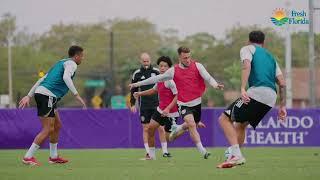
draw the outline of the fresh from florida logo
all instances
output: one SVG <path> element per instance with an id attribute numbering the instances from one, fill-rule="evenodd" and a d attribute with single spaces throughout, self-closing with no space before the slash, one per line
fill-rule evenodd
<path id="1" fill-rule="evenodd" d="M 276 9 L 275 9 L 273 13 L 273 17 L 271 17 L 271 21 L 277 26 L 281 26 L 286 23 L 287 23 L 289 19 L 286 14 L 286 11 L 283 9 L 278 9 L 280 8 Z"/>
<path id="2" fill-rule="evenodd" d="M 294 10 L 286 11 L 286 10 L 282 8 L 278 8 L 273 11 L 273 15 L 271 18 L 272 23 L 276 25 L 277 26 L 281 26 L 287 23 L 291 25 L 300 24 L 309 24 L 309 20 L 307 18 L 307 14 L 304 10 L 300 11 Z"/>

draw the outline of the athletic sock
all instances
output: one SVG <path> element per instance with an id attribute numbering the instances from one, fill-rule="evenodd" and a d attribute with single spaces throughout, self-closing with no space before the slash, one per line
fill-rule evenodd
<path id="1" fill-rule="evenodd" d="M 231 154 L 238 157 L 242 157 L 242 154 L 240 149 L 239 144 L 235 144 L 235 145 L 230 146 L 231 152 Z"/>
<path id="2" fill-rule="evenodd" d="M 30 158 L 33 157 L 34 153 L 40 148 L 40 146 L 34 143 L 32 143 L 32 144 L 27 152 L 24 157 L 26 158 Z"/>
<path id="3" fill-rule="evenodd" d="M 149 154 L 150 158 L 153 158 L 151 159 L 156 160 L 156 152 L 154 151 L 156 151 L 155 147 L 150 147 L 149 150 Z"/>
<path id="4" fill-rule="evenodd" d="M 150 152 L 148 143 L 144 143 L 144 146 L 147 154 L 148 153 L 149 155 Z"/>
<path id="5" fill-rule="evenodd" d="M 50 157 L 53 158 L 57 158 L 58 157 L 57 146 L 58 143 L 50 143 Z"/>
<path id="6" fill-rule="evenodd" d="M 167 144 L 167 142 L 165 142 L 161 143 L 161 145 L 163 154 L 166 153 L 168 153 Z"/>
<path id="7" fill-rule="evenodd" d="M 205 155 L 207 151 L 206 150 L 203 146 L 201 142 L 200 142 L 196 144 L 197 148 L 202 155 Z"/>

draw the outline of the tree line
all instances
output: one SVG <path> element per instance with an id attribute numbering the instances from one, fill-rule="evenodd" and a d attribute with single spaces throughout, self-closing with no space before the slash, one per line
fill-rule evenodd
<path id="1" fill-rule="evenodd" d="M 193 57 L 203 64 L 216 79 L 225 83 L 227 90 L 238 90 L 240 85 L 240 63 L 239 52 L 240 48 L 246 44 L 248 40 L 248 33 L 253 30 L 259 29 L 266 33 L 266 48 L 275 55 L 281 67 L 284 67 L 284 57 L 285 53 L 284 38 L 271 28 L 262 28 L 258 26 L 236 26 L 226 31 L 224 39 L 219 39 L 209 32 L 200 32 L 181 38 L 178 31 L 174 29 L 167 29 L 161 30 L 153 23 L 143 18 L 125 19 L 113 19 L 87 24 L 65 24 L 61 23 L 53 25 L 48 31 L 38 34 L 30 33 L 22 27 L 17 27 L 16 22 L 16 17 L 8 13 L 3 15 L 0 21 L 0 94 L 8 94 L 7 55 L 8 35 L 13 37 L 12 57 L 13 61 L 13 91 L 15 102 L 20 96 L 25 95 L 38 78 L 39 71 L 48 71 L 51 66 L 58 60 L 66 57 L 68 47 L 75 44 L 85 47 L 85 60 L 78 68 L 77 76 L 74 83 L 81 93 L 88 92 L 85 87 L 85 81 L 89 79 L 99 79 L 106 80 L 106 89 L 97 90 L 92 94 L 112 88 L 108 86 L 119 84 L 122 86 L 124 95 L 129 90 L 125 88 L 131 78 L 132 72 L 139 67 L 139 56 L 141 52 L 148 52 L 151 56 L 154 64 L 160 55 L 166 55 L 171 57 L 177 63 L 177 55 L 176 50 L 178 46 L 184 45 L 191 48 Z M 308 67 L 308 36 L 307 32 L 297 32 L 292 34 L 292 63 L 294 67 Z M 222 92 L 218 92 L 209 88 L 204 99 L 212 99 L 216 106 L 223 106 L 225 103 Z M 72 97 L 70 95 L 61 102 L 61 106 L 76 106 L 73 101 L 69 101 Z M 320 34 L 316 34 L 315 38 L 316 50 L 316 54 L 320 54 Z M 112 70 L 115 76 L 110 80 Z M 111 59 L 113 59 L 113 65 L 111 68 Z M 109 53 L 113 54 L 112 58 Z"/>

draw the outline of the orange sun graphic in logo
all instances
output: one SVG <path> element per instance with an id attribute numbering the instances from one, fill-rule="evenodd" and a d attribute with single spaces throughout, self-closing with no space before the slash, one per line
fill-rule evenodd
<path id="1" fill-rule="evenodd" d="M 281 8 L 276 8 L 278 9 L 275 9 L 273 13 L 273 17 L 271 17 L 271 20 L 275 25 L 280 26 L 284 24 L 288 21 L 288 16 L 287 18 L 286 12 L 285 10 Z"/>
<path id="2" fill-rule="evenodd" d="M 286 17 L 286 11 L 285 13 L 284 9 L 276 9 L 273 14 L 275 15 L 273 17 L 277 19 L 277 20 L 281 20 L 282 18 Z"/>

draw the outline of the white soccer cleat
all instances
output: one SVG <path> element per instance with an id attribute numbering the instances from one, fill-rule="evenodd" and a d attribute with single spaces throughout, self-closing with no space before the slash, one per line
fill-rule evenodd
<path id="1" fill-rule="evenodd" d="M 178 125 L 174 124 L 172 125 L 170 131 L 171 129 L 171 132 L 169 136 L 169 141 L 172 141 L 176 139 L 178 132 L 178 127 L 182 125 Z"/>
<path id="2" fill-rule="evenodd" d="M 226 160 L 236 165 L 241 165 L 245 164 L 246 161 L 244 157 L 231 156 L 229 160 Z"/>

